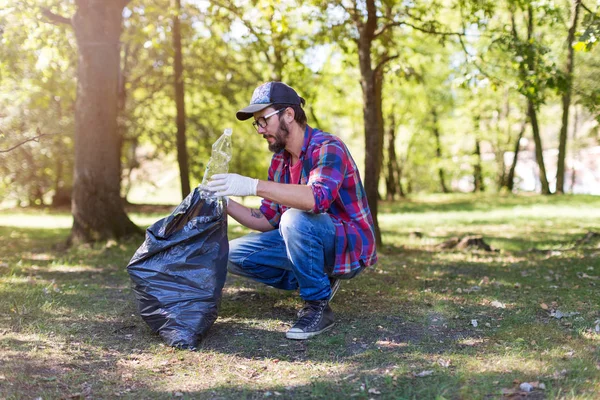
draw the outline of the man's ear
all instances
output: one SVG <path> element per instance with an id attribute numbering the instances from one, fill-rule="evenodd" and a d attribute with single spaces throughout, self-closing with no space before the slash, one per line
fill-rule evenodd
<path id="1" fill-rule="evenodd" d="M 284 115 L 285 119 L 288 124 L 294 121 L 295 117 L 295 112 L 293 108 L 292 107 L 288 107 L 284 113 Z"/>

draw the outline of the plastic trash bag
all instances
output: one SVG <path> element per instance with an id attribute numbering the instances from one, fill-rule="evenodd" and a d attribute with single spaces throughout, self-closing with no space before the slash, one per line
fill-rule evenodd
<path id="1" fill-rule="evenodd" d="M 189 194 L 170 216 L 158 221 L 147 229 L 145 240 L 133 256 L 127 267 L 135 294 L 140 315 L 153 331 L 157 332 L 169 346 L 186 349 L 195 350 L 199 342 L 217 318 L 222 291 L 226 277 L 226 269 L 229 247 L 227 233 L 227 225 L 226 204 L 222 198 L 216 198 L 209 192 L 199 187 Z"/>

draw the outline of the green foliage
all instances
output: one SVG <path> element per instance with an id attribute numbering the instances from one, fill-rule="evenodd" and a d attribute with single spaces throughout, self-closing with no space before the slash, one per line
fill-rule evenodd
<path id="1" fill-rule="evenodd" d="M 0 193 L 4 194 L 3 198 L 24 205 L 38 205 L 49 201 L 48 194 L 70 188 L 72 180 L 72 157 L 68 156 L 73 150 L 73 114 L 75 90 L 74 38 L 65 27 L 40 22 L 40 8 L 26 8 L 18 1 L 10 12 L 0 14 L 0 25 L 2 29 L 0 53 L 0 130 L 4 135 L 0 140 L 2 149 L 7 149 L 41 134 L 48 135 L 41 138 L 38 143 L 30 142 L 8 153 L 0 153 L 0 173 L 2 177 L 0 184 Z M 59 8 L 65 12 L 70 7 L 66 3 Z"/>
<path id="2" fill-rule="evenodd" d="M 378 23 L 372 49 L 372 67 L 383 71 L 383 121 L 397 116 L 397 153 L 404 166 L 402 182 L 416 191 L 439 191 L 436 172 L 441 166 L 454 183 L 472 174 L 475 137 L 495 158 L 484 166 L 487 181 L 494 182 L 502 172 L 502 153 L 513 150 L 519 124 L 524 120 L 522 98 L 531 98 L 542 112 L 555 107 L 566 84 L 564 71 L 566 28 L 569 10 L 566 3 L 519 1 L 404 2 L 389 0 L 376 2 Z M 213 143 L 227 126 L 234 129 L 232 171 L 264 179 L 270 155 L 263 140 L 248 124 L 236 121 L 234 112 L 246 105 L 256 85 L 278 78 L 294 86 L 307 101 L 308 123 L 340 135 L 348 144 L 361 169 L 364 164 L 363 102 L 357 52 L 358 25 L 353 17 L 366 17 L 366 2 L 328 2 L 216 0 L 208 2 L 184 1 L 181 16 L 188 145 L 192 184 L 200 182 Z M 17 0 L 0 11 L 0 150 L 42 133 L 52 134 L 9 153 L 0 153 L 0 193 L 13 204 L 40 204 L 58 190 L 68 190 L 72 184 L 77 48 L 70 26 L 52 24 L 43 9 L 68 18 L 73 14 L 75 3 L 50 0 Z M 176 139 L 170 0 L 128 2 L 121 39 L 122 65 L 119 111 L 119 134 L 121 139 L 122 193 L 124 197 L 132 187 L 156 183 L 145 166 L 174 159 Z M 599 118 L 600 90 L 597 82 L 598 56 L 593 45 L 597 32 L 597 12 L 584 11 L 579 39 L 589 51 L 576 51 L 574 101 L 586 108 L 593 117 Z M 432 139 L 432 109 L 437 111 L 443 157 L 437 157 Z M 528 7 L 533 7 L 533 36 L 527 40 Z M 541 126 L 553 127 L 555 120 L 540 120 Z M 597 144 L 586 130 L 586 145 Z M 554 139 L 551 127 L 544 134 Z"/>

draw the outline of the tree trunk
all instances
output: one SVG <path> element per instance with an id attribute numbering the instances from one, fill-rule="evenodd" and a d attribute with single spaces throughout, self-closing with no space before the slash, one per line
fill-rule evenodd
<path id="1" fill-rule="evenodd" d="M 442 159 L 442 153 L 440 135 L 438 123 L 438 118 L 436 108 L 432 109 L 433 125 L 433 134 L 435 139 L 436 145 L 436 157 L 439 163 Z M 438 170 L 438 174 L 440 181 L 440 185 L 443 193 L 449 193 L 445 180 L 445 176 L 444 171 L 442 166 L 439 166 Z"/>
<path id="2" fill-rule="evenodd" d="M 380 155 L 379 120 L 377 107 L 376 82 L 375 72 L 372 65 L 371 53 L 372 43 L 377 22 L 376 8 L 373 0 L 367 0 L 367 20 L 365 24 L 361 24 L 360 35 L 357 41 L 358 47 L 359 63 L 361 75 L 361 85 L 363 96 L 363 106 L 365 141 L 365 173 L 364 182 L 365 190 L 374 223 L 375 234 L 377 245 L 381 245 L 381 235 L 378 222 L 378 190 Z"/>
<path id="3" fill-rule="evenodd" d="M 476 158 L 476 162 L 474 168 L 474 188 L 473 192 L 482 192 L 485 190 L 482 173 L 481 153 L 480 146 L 480 142 L 477 137 L 475 140 L 475 149 L 474 154 Z"/>
<path id="4" fill-rule="evenodd" d="M 117 96 L 120 62 L 120 49 L 119 40 L 121 32 L 122 13 L 126 0 L 113 0 L 100 2 L 89 0 L 76 0 L 77 10 L 72 20 L 79 51 L 77 93 L 75 123 L 75 160 L 72 211 L 74 219 L 69 242 L 75 243 L 105 240 L 111 238 L 118 238 L 135 233 L 141 232 L 126 215 L 120 196 L 120 173 L 117 122 Z"/>
<path id="5" fill-rule="evenodd" d="M 506 130 L 505 135 L 506 143 L 501 143 L 500 137 L 497 141 L 496 152 L 496 157 L 498 161 L 499 165 L 499 169 L 500 173 L 498 177 L 498 190 L 507 187 L 507 166 L 505 162 L 504 155 L 505 149 L 510 143 L 510 123 L 509 119 L 510 115 L 510 105 L 509 92 L 506 88 L 505 95 L 505 102 L 503 110 L 500 111 L 501 119 L 505 122 Z M 498 130 L 500 133 L 500 126 Z"/>
<path id="6" fill-rule="evenodd" d="M 539 169 L 540 181 L 542 194 L 546 195 L 550 193 L 543 157 L 543 150 L 537 116 L 536 105 L 534 102 L 534 95 L 527 95 L 528 115 L 532 128 L 532 132 L 535 144 L 535 149 L 536 159 Z M 522 80 L 527 81 L 527 76 L 531 71 L 535 72 L 536 70 L 534 59 L 535 54 L 531 44 L 533 37 L 533 30 L 534 26 L 533 15 L 533 6 L 530 4 L 527 9 L 528 16 L 527 35 L 527 42 L 529 46 L 527 50 L 525 60 L 526 60 L 527 70 L 521 69 Z"/>
<path id="7" fill-rule="evenodd" d="M 383 104 L 383 81 L 384 76 L 382 68 L 375 69 L 374 73 L 375 83 L 375 100 L 376 98 L 375 110 L 377 117 L 377 129 L 378 127 L 377 136 L 378 140 L 377 147 L 378 154 L 375 158 L 378 160 L 377 169 L 377 189 L 379 186 L 379 180 L 383 166 L 383 153 L 384 131 Z M 381 199 L 381 197 L 378 190 L 378 199 Z"/>
<path id="8" fill-rule="evenodd" d="M 579 117 L 578 107 L 576 105 L 575 108 L 575 114 L 573 123 L 572 138 L 572 143 L 576 145 L 576 140 L 578 127 Z M 576 182 L 576 166 L 575 162 L 572 163 L 571 172 L 571 179 L 570 192 L 574 194 L 574 190 Z M 577 157 L 573 156 L 572 158 L 573 160 Z M 575 156 L 576 154 L 577 148 L 574 153 Z"/>
<path id="9" fill-rule="evenodd" d="M 546 195 L 551 194 L 545 168 L 545 165 L 543 157 L 543 150 L 542 146 L 541 139 L 537 117 L 537 113 L 534 106 L 532 99 L 528 98 L 528 114 L 532 129 L 533 136 L 535 144 L 535 151 L 536 159 L 539 169 L 539 177 L 541 185 L 541 190 L 542 194 Z"/>
<path id="10" fill-rule="evenodd" d="M 180 22 L 179 15 L 181 12 L 181 0 L 173 0 L 174 13 L 173 18 L 173 36 L 174 58 L 174 78 L 175 98 L 177 114 L 176 118 L 177 132 L 177 155 L 180 174 L 181 188 L 182 198 L 185 198 L 190 192 L 190 186 L 186 135 L 185 110 L 185 99 L 183 73 L 182 51 Z"/>
<path id="11" fill-rule="evenodd" d="M 514 155 L 508 175 L 506 179 L 506 187 L 511 193 L 514 188 L 514 179 L 516 167 L 518 160 L 518 156 L 520 149 L 520 142 L 524 134 L 526 127 L 527 119 L 523 122 L 514 147 Z"/>
<path id="12" fill-rule="evenodd" d="M 575 36 L 581 0 L 573 0 L 571 14 L 571 24 L 568 31 L 567 44 L 568 53 L 565 76 L 566 80 L 566 87 L 562 97 L 563 114 L 562 115 L 562 122 L 559 139 L 559 150 L 557 164 L 556 188 L 555 193 L 564 193 L 565 164 L 568 124 L 569 113 L 572 91 L 572 84 L 574 65 L 574 54 L 573 43 Z"/>
<path id="13" fill-rule="evenodd" d="M 398 163 L 395 148 L 395 118 L 392 112 L 390 119 L 390 123 L 388 127 L 387 144 L 387 174 L 385 179 L 386 183 L 386 199 L 389 201 L 393 201 L 398 191 L 398 187 L 399 179 L 397 167 Z"/>

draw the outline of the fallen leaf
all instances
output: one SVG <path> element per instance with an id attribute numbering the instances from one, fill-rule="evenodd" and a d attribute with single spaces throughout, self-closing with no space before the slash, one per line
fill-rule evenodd
<path id="1" fill-rule="evenodd" d="M 370 388 L 369 390 L 368 388 L 368 393 L 372 394 L 376 394 L 378 395 L 382 393 L 376 388 Z"/>
<path id="2" fill-rule="evenodd" d="M 506 307 L 507 306 L 503 303 L 498 301 L 492 301 L 490 305 L 496 308 L 500 308 L 505 309 Z"/>
<path id="3" fill-rule="evenodd" d="M 549 309 L 548 305 L 544 303 L 541 303 L 540 306 L 542 309 L 547 310 Z"/>
<path id="4" fill-rule="evenodd" d="M 431 370 L 426 370 L 416 374 L 415 373 L 415 377 L 424 377 L 429 376 L 433 374 L 433 371 Z"/>
<path id="5" fill-rule="evenodd" d="M 588 275 L 585 273 L 577 273 L 577 276 L 580 278 L 595 280 L 596 280 L 600 279 L 600 277 L 596 276 L 592 276 Z"/>
<path id="6" fill-rule="evenodd" d="M 530 383 L 526 382 L 522 383 L 521 383 L 519 387 L 520 390 L 526 392 L 531 392 L 534 388 Z"/>
<path id="7" fill-rule="evenodd" d="M 439 359 L 438 362 L 439 365 L 445 368 L 448 368 L 450 366 L 451 362 L 451 360 L 449 359 Z"/>

